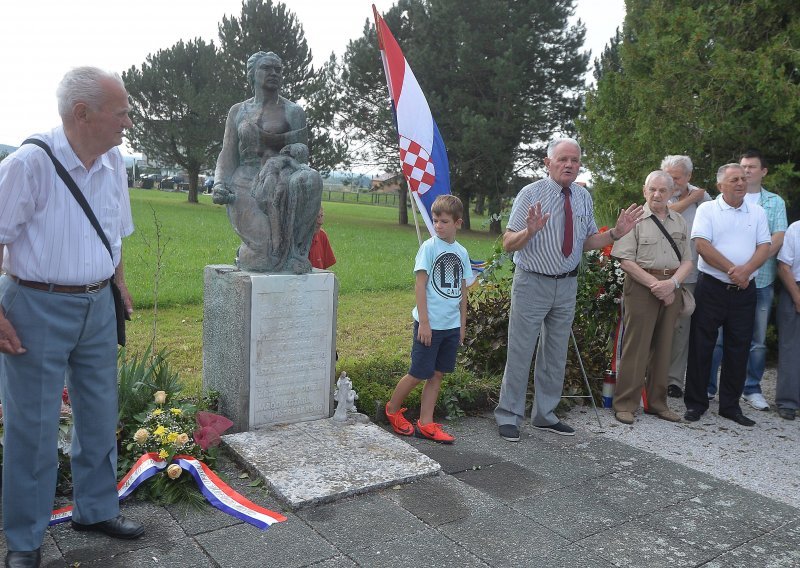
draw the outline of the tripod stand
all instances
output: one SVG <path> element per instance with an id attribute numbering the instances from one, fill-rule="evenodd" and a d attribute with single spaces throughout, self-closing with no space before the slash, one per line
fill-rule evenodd
<path id="1" fill-rule="evenodd" d="M 580 351 L 574 334 L 572 330 L 570 330 L 570 336 L 580 368 L 586 389 L 587 394 L 583 395 L 562 395 L 562 398 L 590 398 L 599 427 L 602 428 L 602 425 L 594 398 L 591 392 L 590 384 L 583 363 Z"/>

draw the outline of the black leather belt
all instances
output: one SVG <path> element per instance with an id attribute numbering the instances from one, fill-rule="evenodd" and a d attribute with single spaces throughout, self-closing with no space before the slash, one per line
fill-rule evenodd
<path id="1" fill-rule="evenodd" d="M 23 280 L 13 275 L 9 275 L 18 285 L 35 289 L 52 292 L 73 294 L 86 293 L 95 293 L 101 290 L 107 286 L 110 280 L 106 279 L 101 281 L 85 285 L 64 285 L 52 284 Z"/>
<path id="2" fill-rule="evenodd" d="M 738 292 L 747 290 L 749 288 L 741 288 L 735 284 L 725 282 L 706 273 L 702 273 L 703 277 L 708 280 L 723 288 L 727 291 L 734 291 Z"/>
<path id="3" fill-rule="evenodd" d="M 533 274 L 553 279 L 563 279 L 569 277 L 576 277 L 578 273 L 578 267 L 577 267 L 570 272 L 556 275 L 551 275 L 537 272 L 533 271 L 529 271 Z"/>

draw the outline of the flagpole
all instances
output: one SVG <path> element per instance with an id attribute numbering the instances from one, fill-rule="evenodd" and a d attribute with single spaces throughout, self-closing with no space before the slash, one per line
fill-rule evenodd
<path id="1" fill-rule="evenodd" d="M 412 215 L 414 219 L 414 222 L 419 245 L 421 245 L 423 241 L 421 235 L 417 217 L 418 213 L 417 207 L 415 202 L 416 200 L 414 196 L 414 191 L 408 190 L 410 193 L 410 199 L 412 207 Z"/>

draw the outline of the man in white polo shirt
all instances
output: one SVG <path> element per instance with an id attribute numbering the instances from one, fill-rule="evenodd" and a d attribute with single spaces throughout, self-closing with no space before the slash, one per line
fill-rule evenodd
<path id="1" fill-rule="evenodd" d="M 756 302 L 756 292 L 753 280 L 759 268 L 768 257 L 771 241 L 766 214 L 760 205 L 746 203 L 744 199 L 747 188 L 745 170 L 738 164 L 727 164 L 718 169 L 717 176 L 718 187 L 721 193 L 714 201 L 704 203 L 697 208 L 691 235 L 699 255 L 698 266 L 699 273 L 695 291 L 696 309 L 692 318 L 685 393 L 686 421 L 697 421 L 708 408 L 707 387 L 712 355 L 718 328 L 722 327 L 724 336 L 722 368 L 719 393 L 719 414 L 744 426 L 751 426 L 756 423 L 743 415 L 739 403 L 744 385 L 750 340 L 752 336 Z"/>

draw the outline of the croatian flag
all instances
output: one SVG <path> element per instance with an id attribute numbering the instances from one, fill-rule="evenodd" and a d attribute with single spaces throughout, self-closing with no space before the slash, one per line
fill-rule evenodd
<path id="1" fill-rule="evenodd" d="M 399 138 L 401 168 L 431 236 L 435 235 L 431 213 L 431 206 L 437 196 L 450 193 L 449 166 L 445 147 L 425 97 L 397 42 L 373 4 L 377 35 Z"/>

